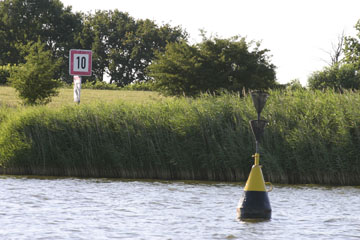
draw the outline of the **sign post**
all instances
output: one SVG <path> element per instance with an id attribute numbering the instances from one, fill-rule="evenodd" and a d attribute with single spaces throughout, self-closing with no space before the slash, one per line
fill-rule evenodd
<path id="1" fill-rule="evenodd" d="M 69 74 L 75 76 L 73 77 L 74 83 L 74 102 L 80 103 L 81 80 L 81 76 L 91 76 L 92 68 L 92 52 L 91 50 L 87 50 L 71 49 L 69 53 Z"/>
<path id="2" fill-rule="evenodd" d="M 81 76 L 74 75 L 76 76 L 73 77 L 74 83 L 74 102 L 78 103 L 78 104 L 80 103 L 80 99 L 81 85 Z"/>

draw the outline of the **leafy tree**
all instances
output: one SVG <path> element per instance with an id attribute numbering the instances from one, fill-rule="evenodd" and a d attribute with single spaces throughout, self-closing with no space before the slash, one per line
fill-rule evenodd
<path id="1" fill-rule="evenodd" d="M 285 89 L 292 91 L 301 90 L 306 90 L 306 88 L 304 88 L 300 82 L 300 80 L 298 79 L 294 79 L 289 82 L 290 83 L 285 84 Z"/>
<path id="2" fill-rule="evenodd" d="M 56 72 L 62 63 L 61 59 L 54 60 L 54 59 L 50 50 L 45 50 L 45 45 L 39 41 L 35 43 L 30 43 L 22 47 L 22 50 L 28 54 L 25 57 L 25 63 L 21 64 L 11 72 L 9 80 L 12 86 L 14 87 L 25 104 L 33 105 L 38 104 L 45 104 L 51 101 L 51 97 L 58 94 L 57 88 L 61 86 L 61 82 L 53 79 Z"/>
<path id="3" fill-rule="evenodd" d="M 104 72 L 108 73 L 111 77 L 111 82 L 116 82 L 118 85 L 123 86 L 136 81 L 146 81 L 150 79 L 146 74 L 145 69 L 152 61 L 155 55 L 155 51 L 164 51 L 165 47 L 168 42 L 174 42 L 186 38 L 186 34 L 178 27 L 173 28 L 168 25 L 158 26 L 151 20 L 136 20 L 126 13 L 116 10 L 112 11 L 98 11 L 85 17 L 84 28 L 82 34 L 82 40 L 81 42 L 83 47 L 90 47 L 93 51 L 94 56 L 93 69 L 94 76 L 92 80 L 98 79 L 102 80 Z"/>
<path id="4" fill-rule="evenodd" d="M 103 81 L 103 76 L 109 64 L 108 57 L 109 51 L 109 47 L 108 40 L 110 31 L 109 30 L 109 22 L 111 18 L 109 11 L 96 11 L 95 14 L 89 14 L 84 17 L 84 24 L 83 29 L 81 35 L 81 45 L 83 49 L 91 49 L 93 53 L 92 72 L 93 73 L 89 80 L 94 81 L 98 80 Z"/>
<path id="5" fill-rule="evenodd" d="M 0 66 L 0 84 L 6 84 L 7 82 L 7 80 L 10 76 L 10 72 L 12 71 L 12 69 L 16 68 L 16 65 L 11 66 L 13 65 L 7 64 L 9 65 Z"/>
<path id="6" fill-rule="evenodd" d="M 344 51 L 345 57 L 344 62 L 347 63 L 351 64 L 355 64 L 358 69 L 360 68 L 360 24 L 360 20 L 356 23 L 355 28 L 358 32 L 356 37 L 353 37 L 349 36 L 345 37 L 345 46 Z"/>
<path id="7" fill-rule="evenodd" d="M 309 88 L 314 89 L 325 89 L 329 88 L 334 89 L 340 91 L 343 89 L 360 89 L 360 76 L 357 71 L 358 67 L 354 64 L 336 64 L 330 67 L 326 67 L 321 71 L 314 72 L 308 79 L 308 84 Z"/>
<path id="8" fill-rule="evenodd" d="M 24 59 L 21 55 L 17 45 L 25 45 L 29 42 L 34 41 L 41 40 L 41 42 L 46 43 L 47 49 L 51 50 L 55 57 L 66 59 L 57 73 L 57 77 L 69 78 L 68 71 L 68 61 L 67 61 L 69 49 L 80 47 L 79 42 L 79 34 L 82 28 L 82 18 L 81 14 L 75 14 L 71 12 L 71 7 L 66 7 L 58 0 L 5 0 L 0 2 L 0 65 L 24 63 Z"/>
<path id="9" fill-rule="evenodd" d="M 149 67 L 150 76 L 154 78 L 155 84 L 163 93 L 173 95 L 179 95 L 184 94 L 193 96 L 205 91 L 215 92 L 221 89 L 226 89 L 232 91 L 240 91 L 244 89 L 264 89 L 276 86 L 275 73 L 275 66 L 269 62 L 268 49 L 260 50 L 260 43 L 256 43 L 253 47 L 254 42 L 246 42 L 245 38 L 234 37 L 227 39 L 214 38 L 210 39 L 204 38 L 202 42 L 198 44 L 190 46 L 185 42 L 169 44 L 164 53 L 158 53 L 157 58 Z"/>
<path id="10" fill-rule="evenodd" d="M 157 59 L 149 66 L 150 76 L 155 79 L 155 87 L 162 92 L 169 95 L 182 95 L 184 92 L 188 95 L 194 95 L 198 94 L 206 83 L 206 77 L 200 74 L 202 66 L 201 60 L 202 61 L 199 49 L 195 46 L 191 46 L 184 41 L 183 42 L 168 44 L 166 47 L 165 53 L 157 53 Z"/>
<path id="11" fill-rule="evenodd" d="M 343 89 L 360 89 L 360 75 L 357 73 L 360 69 L 360 19 L 355 26 L 355 27 L 358 32 L 357 37 L 344 36 L 344 33 L 338 38 L 339 40 L 337 45 L 333 45 L 333 52 L 334 53 L 330 54 L 331 59 L 331 63 L 329 67 L 325 67 L 323 70 L 312 73 L 308 80 L 308 86 L 312 89 L 324 89 L 329 88 L 334 89 L 340 91 Z M 345 58 L 341 58 L 343 52 L 344 54 Z"/>
<path id="12" fill-rule="evenodd" d="M 90 80 L 103 79 L 104 73 L 108 73 L 112 80 L 123 86 L 136 81 L 146 81 L 150 79 L 145 72 L 146 67 L 153 61 L 155 50 L 164 51 L 166 43 L 186 39 L 187 35 L 180 27 L 171 27 L 167 25 L 159 26 L 150 20 L 136 20 L 127 14 L 117 10 L 111 11 L 98 11 L 94 14 L 72 13 L 70 7 L 66 7 L 58 0 L 2 0 L 0 4 L 0 66 L 10 64 L 19 64 L 25 61 L 17 46 L 26 44 L 31 41 L 39 40 L 46 44 L 46 48 L 52 51 L 53 56 L 64 59 L 64 60 L 56 75 L 59 78 L 68 82 L 73 81 L 68 73 L 68 55 L 71 48 L 93 49 L 93 75 Z"/>

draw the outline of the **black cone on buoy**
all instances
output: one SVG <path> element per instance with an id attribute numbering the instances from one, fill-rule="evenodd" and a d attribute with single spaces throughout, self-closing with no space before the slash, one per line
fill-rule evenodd
<path id="1" fill-rule="evenodd" d="M 256 110 L 259 116 L 263 109 L 266 103 L 267 99 L 269 96 L 269 94 L 265 92 L 258 91 L 255 91 L 251 92 L 252 99 Z"/>
<path id="2" fill-rule="evenodd" d="M 264 133 L 264 130 L 268 122 L 265 120 L 251 120 L 250 123 L 251 128 L 254 136 L 257 142 L 261 142 L 262 137 Z"/>

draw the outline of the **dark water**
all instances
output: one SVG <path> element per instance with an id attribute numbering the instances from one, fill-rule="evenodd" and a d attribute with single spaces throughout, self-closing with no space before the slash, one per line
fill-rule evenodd
<path id="1" fill-rule="evenodd" d="M 1 176 L 0 181 L 0 239 L 277 239 L 360 239 L 360 187 L 330 187 L 303 185 L 297 186 L 277 185 L 269 195 L 273 212 L 271 221 L 259 222 L 240 222 L 236 220 L 236 208 L 243 191 L 244 184 L 195 182 L 132 181 L 107 179 L 42 178 Z"/>

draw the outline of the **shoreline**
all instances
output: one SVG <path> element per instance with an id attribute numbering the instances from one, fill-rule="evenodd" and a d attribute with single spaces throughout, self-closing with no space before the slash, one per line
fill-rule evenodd
<path id="1" fill-rule="evenodd" d="M 232 173 L 227 175 L 216 173 L 209 171 L 204 171 L 201 173 L 194 173 L 190 171 L 175 172 L 155 170 L 151 171 L 144 170 L 138 171 L 133 171 L 122 169 L 93 169 L 89 170 L 85 169 L 70 169 L 40 168 L 6 168 L 0 167 L 0 175 L 15 176 L 34 176 L 51 177 L 98 178 L 135 179 L 159 180 L 176 181 L 193 181 L 216 182 L 246 182 L 249 173 L 244 173 L 240 171 L 227 171 Z M 319 177 L 318 179 L 306 177 L 302 178 L 291 178 L 283 176 L 273 179 L 265 175 L 264 176 L 265 181 L 270 182 L 273 184 L 278 184 L 297 185 L 310 184 L 330 186 L 360 186 L 360 178 L 356 176 L 346 178 L 345 176 L 342 176 L 342 181 L 335 181 L 332 179 L 324 177 Z"/>

